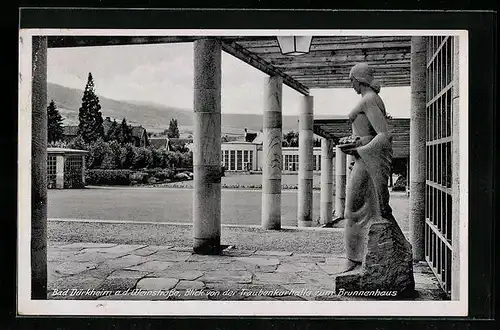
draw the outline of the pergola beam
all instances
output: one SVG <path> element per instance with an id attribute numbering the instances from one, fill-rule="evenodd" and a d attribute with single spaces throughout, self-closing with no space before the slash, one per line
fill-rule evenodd
<path id="1" fill-rule="evenodd" d="M 312 46 L 327 44 L 351 45 L 352 44 L 371 44 L 383 42 L 391 43 L 398 42 L 404 42 L 407 47 L 410 48 L 410 41 L 411 37 L 403 36 L 398 37 L 392 36 L 369 36 L 365 37 L 357 36 L 314 36 L 311 43 Z M 246 40 L 247 38 L 244 40 L 238 41 L 238 43 L 246 48 L 255 48 L 262 47 L 260 48 L 271 47 L 278 45 L 274 38 L 270 38 L 267 40 L 260 40 L 256 41 L 250 40 Z"/>
<path id="2" fill-rule="evenodd" d="M 294 79 L 288 75 L 284 74 L 283 71 L 276 68 L 272 65 L 257 55 L 249 51 L 235 42 L 228 42 L 226 41 L 222 43 L 222 49 L 229 54 L 230 54 L 250 65 L 267 74 L 272 77 L 275 76 L 279 76 L 283 79 L 283 83 L 304 95 L 309 95 L 309 88 Z"/>
<path id="3" fill-rule="evenodd" d="M 201 38 L 202 36 L 52 36 L 48 38 L 48 48 L 87 47 L 102 46 L 125 45 L 154 44 L 174 43 L 191 42 Z"/>
<path id="4" fill-rule="evenodd" d="M 314 54 L 322 55 L 322 53 L 332 55 L 339 53 L 365 53 L 373 53 L 382 51 L 387 52 L 408 52 L 408 48 L 405 43 L 396 43 L 392 44 L 384 43 L 373 44 L 372 48 L 369 44 L 363 44 L 358 47 L 355 45 L 328 44 L 318 45 L 311 45 L 310 51 L 316 53 Z M 250 51 L 257 54 L 266 54 L 266 56 L 276 55 L 283 56 L 280 49 L 278 45 L 272 47 L 245 47 Z"/>
<path id="5" fill-rule="evenodd" d="M 358 62 L 375 61 L 379 63 L 382 62 L 392 60 L 405 60 L 409 62 L 410 58 L 410 54 L 402 53 L 387 54 L 385 53 L 377 53 L 379 54 L 357 55 L 343 55 L 325 56 L 303 57 L 299 56 L 292 58 L 285 57 L 277 59 L 269 59 L 270 63 L 277 67 L 293 67 L 294 64 L 315 63 L 323 63 L 327 64 L 350 62 Z"/>
<path id="6" fill-rule="evenodd" d="M 286 65 L 279 65 L 277 66 L 286 68 L 282 72 L 286 73 L 292 70 L 301 70 L 305 69 L 320 70 L 342 68 L 350 68 L 360 61 L 351 61 L 347 62 L 329 62 L 307 63 L 293 63 Z M 362 61 L 375 68 L 378 68 L 379 65 L 384 66 L 392 65 L 396 66 L 403 66 L 410 67 L 410 63 L 408 59 L 398 60 L 386 60 L 368 61 Z"/>

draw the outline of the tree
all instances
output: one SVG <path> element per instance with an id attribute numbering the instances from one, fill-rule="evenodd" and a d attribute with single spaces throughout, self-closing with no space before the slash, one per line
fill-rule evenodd
<path id="1" fill-rule="evenodd" d="M 86 143 L 96 142 L 99 138 L 104 138 L 103 120 L 99 100 L 94 90 L 94 81 L 91 73 L 88 74 L 88 79 L 82 99 L 82 105 L 79 110 L 79 124 L 78 133 Z"/>
<path id="2" fill-rule="evenodd" d="M 179 135 L 178 123 L 176 119 L 171 119 L 170 123 L 169 124 L 168 134 L 167 134 L 169 138 L 179 138 L 180 134 Z"/>
<path id="3" fill-rule="evenodd" d="M 116 121 L 116 119 L 114 119 L 107 133 L 106 134 L 105 141 L 109 142 L 110 141 L 119 141 L 119 133 L 120 135 L 119 127 Z"/>
<path id="4" fill-rule="evenodd" d="M 47 108 L 48 130 L 48 142 L 53 142 L 62 140 L 63 136 L 63 130 L 62 123 L 63 119 L 56 107 L 54 102 L 52 99 Z"/>
<path id="5" fill-rule="evenodd" d="M 286 145 L 289 147 L 298 147 L 298 141 L 299 141 L 298 137 L 299 133 L 292 130 L 293 131 L 290 131 L 283 136 L 284 141 L 286 141 Z"/>
<path id="6" fill-rule="evenodd" d="M 132 130 L 131 126 L 127 124 L 126 118 L 123 118 L 118 130 L 118 141 L 122 144 L 132 143 Z"/>

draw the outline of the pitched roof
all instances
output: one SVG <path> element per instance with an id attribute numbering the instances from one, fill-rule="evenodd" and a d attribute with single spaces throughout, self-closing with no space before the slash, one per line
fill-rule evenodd
<path id="1" fill-rule="evenodd" d="M 167 146 L 169 139 L 167 138 L 162 138 L 150 137 L 149 140 L 150 146 L 154 147 L 155 148 L 162 148 Z"/>
<path id="2" fill-rule="evenodd" d="M 146 134 L 146 129 L 144 127 L 140 126 L 133 126 L 131 131 L 131 135 L 134 137 L 139 137 L 139 138 L 144 134 Z"/>
<path id="3" fill-rule="evenodd" d="M 193 143 L 193 139 L 191 138 L 169 138 L 170 142 L 176 144 L 180 144 L 185 143 L 183 144 Z"/>

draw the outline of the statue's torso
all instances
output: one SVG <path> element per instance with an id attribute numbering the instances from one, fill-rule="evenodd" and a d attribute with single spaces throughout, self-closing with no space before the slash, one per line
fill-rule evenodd
<path id="1" fill-rule="evenodd" d="M 356 115 L 356 116 L 352 122 L 352 127 L 353 135 L 358 136 L 374 136 L 377 134 L 370 123 L 369 119 L 368 118 L 365 113 L 361 112 Z"/>

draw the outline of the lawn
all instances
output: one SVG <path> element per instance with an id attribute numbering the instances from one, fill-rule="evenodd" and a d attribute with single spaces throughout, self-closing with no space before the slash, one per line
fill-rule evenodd
<path id="1" fill-rule="evenodd" d="M 67 218 L 135 221 L 188 223 L 192 222 L 192 190 L 188 189 L 174 188 L 88 188 L 84 189 L 48 190 L 48 218 Z M 236 190 L 222 189 L 221 220 L 223 224 L 259 225 L 261 220 L 261 200 L 262 196 L 260 190 Z M 282 191 L 282 225 L 287 226 L 296 225 L 297 201 L 297 190 Z M 401 193 L 391 193 L 391 204 L 396 218 L 404 231 L 408 230 L 408 197 Z M 313 191 L 313 218 L 318 219 L 320 210 L 320 191 Z"/>

